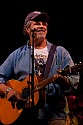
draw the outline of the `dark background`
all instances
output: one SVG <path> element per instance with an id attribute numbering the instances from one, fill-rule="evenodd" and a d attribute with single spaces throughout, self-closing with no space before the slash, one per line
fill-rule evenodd
<path id="1" fill-rule="evenodd" d="M 58 45 L 64 46 L 70 53 L 75 63 L 78 63 L 83 61 L 83 51 L 82 53 L 83 48 L 82 44 L 83 38 L 83 6 L 82 2 L 70 1 L 57 1 L 47 0 L 49 1 L 43 0 L 37 0 L 39 1 L 33 0 L 2 0 L 0 4 L 0 28 L 1 32 L 0 39 L 0 64 L 4 63 L 3 62 L 11 52 L 22 45 L 26 43 L 25 36 L 24 38 L 23 32 L 22 34 L 24 20 L 28 13 L 35 10 L 48 12 L 47 13 L 49 14 L 50 18 L 48 29 L 48 33 L 47 37 L 49 41 Z"/>

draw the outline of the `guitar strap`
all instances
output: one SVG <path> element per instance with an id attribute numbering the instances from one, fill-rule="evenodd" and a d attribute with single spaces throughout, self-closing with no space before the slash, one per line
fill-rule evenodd
<path id="1" fill-rule="evenodd" d="M 50 50 L 46 64 L 44 72 L 44 76 L 43 77 L 44 79 L 48 78 L 48 77 L 50 70 L 53 59 L 54 53 L 56 50 L 56 45 L 52 45 L 50 49 Z M 42 107 L 45 103 L 46 99 L 46 95 L 45 88 L 43 88 L 40 93 L 40 104 Z M 48 88 L 49 90 L 49 86 L 48 84 Z"/>
<path id="2" fill-rule="evenodd" d="M 52 45 L 50 50 L 46 64 L 44 72 L 44 79 L 46 79 L 48 77 L 50 70 L 51 65 L 53 60 L 53 56 L 56 49 L 56 45 Z"/>

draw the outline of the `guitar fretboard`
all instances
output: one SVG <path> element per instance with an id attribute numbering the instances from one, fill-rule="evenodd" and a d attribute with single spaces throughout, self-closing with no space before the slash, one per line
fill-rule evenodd
<path id="1" fill-rule="evenodd" d="M 35 92 L 41 89 L 46 86 L 52 82 L 53 82 L 54 78 L 55 77 L 52 77 L 48 78 L 40 82 L 34 86 L 34 92 Z"/>

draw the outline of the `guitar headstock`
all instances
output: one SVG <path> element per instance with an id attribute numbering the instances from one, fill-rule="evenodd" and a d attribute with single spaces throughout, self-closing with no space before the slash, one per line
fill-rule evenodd
<path id="1" fill-rule="evenodd" d="M 83 71 L 83 62 L 80 62 L 80 63 L 73 65 L 75 66 L 69 67 L 67 68 L 62 70 L 58 70 L 57 72 L 62 75 L 75 74 L 79 72 Z"/>

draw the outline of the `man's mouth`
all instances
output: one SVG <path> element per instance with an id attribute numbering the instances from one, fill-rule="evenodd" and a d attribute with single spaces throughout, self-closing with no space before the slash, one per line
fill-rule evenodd
<path id="1" fill-rule="evenodd" d="M 40 32 L 45 32 L 47 30 L 43 29 L 38 29 L 35 31 Z"/>

